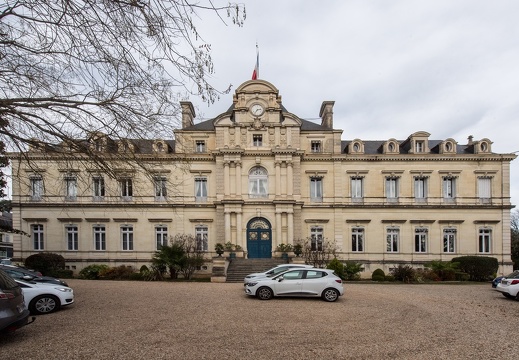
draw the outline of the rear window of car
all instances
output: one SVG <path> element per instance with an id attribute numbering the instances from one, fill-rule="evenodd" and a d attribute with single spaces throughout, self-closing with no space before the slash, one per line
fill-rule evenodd
<path id="1" fill-rule="evenodd" d="M 312 270 L 308 270 L 306 275 L 306 279 L 314 279 L 323 277 L 327 275 L 327 273 L 325 272 Z"/>
<path id="2" fill-rule="evenodd" d="M 11 276 L 10 276 L 2 270 L 0 268 L 0 289 L 3 290 L 10 290 L 14 289 L 18 287 L 18 285 Z"/>

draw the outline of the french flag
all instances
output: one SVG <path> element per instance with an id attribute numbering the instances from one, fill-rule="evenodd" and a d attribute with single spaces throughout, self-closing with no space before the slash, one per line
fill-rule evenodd
<path id="1" fill-rule="evenodd" d="M 252 80 L 257 80 L 259 77 L 259 49 L 257 44 L 256 43 L 257 55 L 257 59 L 255 67 L 252 74 Z"/>

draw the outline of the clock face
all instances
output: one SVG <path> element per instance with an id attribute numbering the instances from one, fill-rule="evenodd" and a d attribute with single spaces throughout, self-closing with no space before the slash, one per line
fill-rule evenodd
<path id="1" fill-rule="evenodd" d="M 259 116 L 263 114 L 264 110 L 263 106 L 259 104 L 255 104 L 253 105 L 252 105 L 250 110 L 253 116 Z"/>

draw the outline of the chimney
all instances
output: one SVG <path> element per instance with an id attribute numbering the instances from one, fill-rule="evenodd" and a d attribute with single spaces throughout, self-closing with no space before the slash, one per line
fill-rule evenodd
<path id="1" fill-rule="evenodd" d="M 473 143 L 473 137 L 474 136 L 470 135 L 468 137 L 468 145 L 472 145 Z"/>
<path id="2" fill-rule="evenodd" d="M 322 121 L 321 125 L 326 128 L 331 129 L 333 129 L 333 107 L 335 102 L 333 101 L 323 101 L 320 111 L 319 116 L 321 117 Z"/>
<path id="3" fill-rule="evenodd" d="M 183 129 L 188 127 L 194 125 L 195 111 L 192 103 L 188 101 L 181 101 L 180 103 L 182 110 L 182 127 Z"/>

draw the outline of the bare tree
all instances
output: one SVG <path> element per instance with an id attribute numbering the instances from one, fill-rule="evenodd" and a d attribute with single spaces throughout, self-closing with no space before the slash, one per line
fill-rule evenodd
<path id="1" fill-rule="evenodd" d="M 28 146 L 42 150 L 46 153 L 59 152 L 62 157 L 70 153 L 81 154 L 107 171 L 111 165 L 85 142 L 77 139 L 86 139 L 93 134 L 103 133 L 112 139 L 155 138 L 164 133 L 171 134 L 180 112 L 179 100 L 191 94 L 201 97 L 206 102 L 214 102 L 223 92 L 213 88 L 208 80 L 214 70 L 209 45 L 203 41 L 195 26 L 200 16 L 206 12 L 242 27 L 246 9 L 241 5 L 233 4 L 217 7 L 210 1 L 162 0 L 7 0 L 0 5 L 0 138 L 10 150 L 27 150 Z"/>
<path id="2" fill-rule="evenodd" d="M 514 269 L 519 269 L 519 211 L 515 210 L 511 212 L 511 257 L 514 264 Z"/>
<path id="3" fill-rule="evenodd" d="M 318 238 L 307 237 L 306 239 L 300 239 L 295 241 L 295 244 L 300 244 L 302 247 L 302 256 L 305 260 L 305 263 L 313 266 L 319 268 L 325 268 L 330 261 L 331 260 L 336 257 L 337 248 L 337 244 L 326 239 Z"/>

